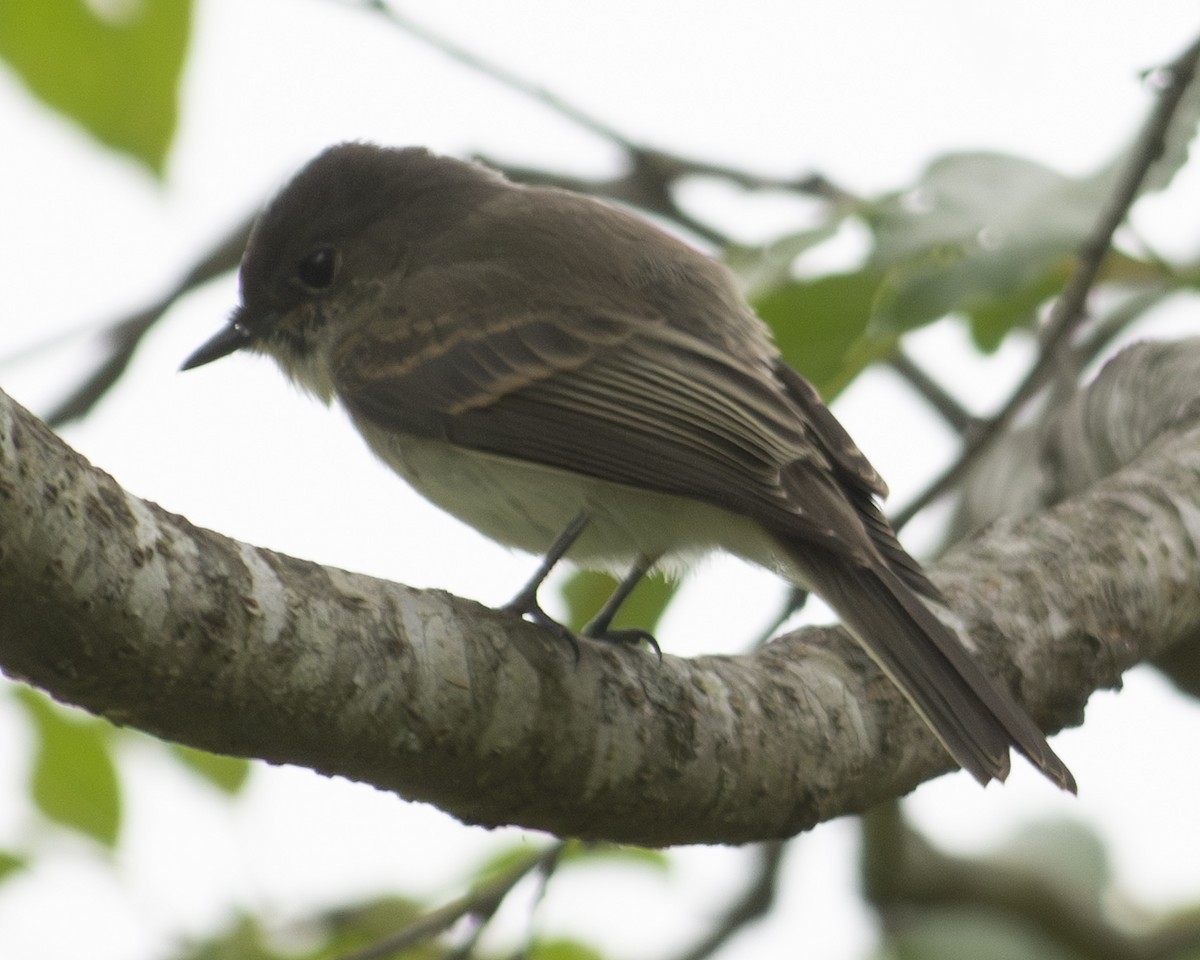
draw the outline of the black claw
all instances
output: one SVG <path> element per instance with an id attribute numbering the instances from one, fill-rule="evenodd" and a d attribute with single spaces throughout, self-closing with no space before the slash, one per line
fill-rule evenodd
<path id="1" fill-rule="evenodd" d="M 654 636 L 650 632 L 637 628 L 612 629 L 607 627 L 599 629 L 594 622 L 583 629 L 582 635 L 589 638 L 622 645 L 632 645 L 640 643 L 647 643 L 655 653 L 661 662 L 662 652 L 659 644 Z"/>
<path id="2" fill-rule="evenodd" d="M 580 649 L 577 637 L 566 627 L 545 613 L 536 602 L 536 591 L 528 596 L 525 590 L 519 595 L 499 609 L 505 612 L 513 614 L 521 618 L 526 619 L 550 631 L 558 639 L 564 642 L 571 650 L 577 663 L 580 658 Z"/>
<path id="3" fill-rule="evenodd" d="M 645 629 L 633 628 L 612 629 L 611 624 L 622 605 L 645 574 L 651 565 L 650 560 L 640 559 L 620 583 L 590 623 L 585 626 L 582 632 L 584 636 L 612 643 L 627 645 L 646 643 L 653 649 L 661 662 L 662 656 L 661 649 L 655 637 Z"/>

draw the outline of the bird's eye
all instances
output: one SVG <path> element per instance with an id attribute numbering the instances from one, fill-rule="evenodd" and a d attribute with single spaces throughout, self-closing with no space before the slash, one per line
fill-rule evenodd
<path id="1" fill-rule="evenodd" d="M 333 281 L 338 265 L 338 258 L 335 249 L 330 246 L 321 246 L 312 250 L 299 261 L 297 268 L 297 276 L 302 283 L 311 289 L 316 290 L 327 288 Z"/>

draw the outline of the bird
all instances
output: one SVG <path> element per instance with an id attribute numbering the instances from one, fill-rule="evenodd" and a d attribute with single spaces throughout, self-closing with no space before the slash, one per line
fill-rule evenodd
<path id="1" fill-rule="evenodd" d="M 887 486 L 808 381 L 787 364 L 726 266 L 635 214 L 601 200 L 559 188 L 518 184 L 484 165 L 413 148 L 349 142 L 330 146 L 304 166 L 261 212 L 240 265 L 240 302 L 224 327 L 184 362 L 187 370 L 243 349 L 272 357 L 291 380 L 326 404 L 338 401 L 373 452 L 424 497 L 497 542 L 546 557 L 540 570 L 508 609 L 563 632 L 536 604 L 540 580 L 559 559 L 627 575 L 584 634 L 614 641 L 648 639 L 647 632 L 613 630 L 611 618 L 634 584 L 650 569 L 673 571 L 718 548 L 773 571 L 795 587 L 821 596 L 960 766 L 982 784 L 1008 777 L 1012 746 L 1061 789 L 1076 791 L 1075 779 L 1023 707 L 985 673 L 955 633 L 931 608 L 941 594 L 904 548 L 880 508 Z"/>

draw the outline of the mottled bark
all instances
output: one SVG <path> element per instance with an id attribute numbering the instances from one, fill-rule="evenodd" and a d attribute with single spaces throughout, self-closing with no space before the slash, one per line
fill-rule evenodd
<path id="1" fill-rule="evenodd" d="M 0 396 L 0 668 L 109 719 L 205 749 L 309 766 L 432 803 L 469 822 L 523 825 L 564 834 L 647 844 L 744 841 L 788 835 L 903 792 L 948 768 L 948 758 L 895 690 L 839 630 L 802 630 L 749 655 L 684 659 L 583 641 L 579 661 L 539 628 L 439 591 L 421 591 L 287 557 L 225 538 L 126 493 L 22 409 Z M 1048 431 L 1072 468 L 1057 473 L 1059 494 L 1077 483 L 1080 495 L 1016 523 L 997 523 L 932 569 L 985 666 L 1008 684 L 1048 731 L 1078 721 L 1089 692 L 1115 683 L 1123 670 L 1196 635 L 1200 614 L 1200 430 L 1190 394 L 1200 379 L 1200 346 L 1192 343 L 1128 352 Z"/>

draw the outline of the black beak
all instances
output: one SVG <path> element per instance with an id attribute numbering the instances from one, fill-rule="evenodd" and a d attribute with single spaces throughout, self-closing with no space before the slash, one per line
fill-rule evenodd
<path id="1" fill-rule="evenodd" d="M 233 320 L 188 357 L 182 365 L 181 370 L 188 370 L 211 362 L 226 356 L 246 346 L 256 338 L 249 328 L 236 320 Z"/>

